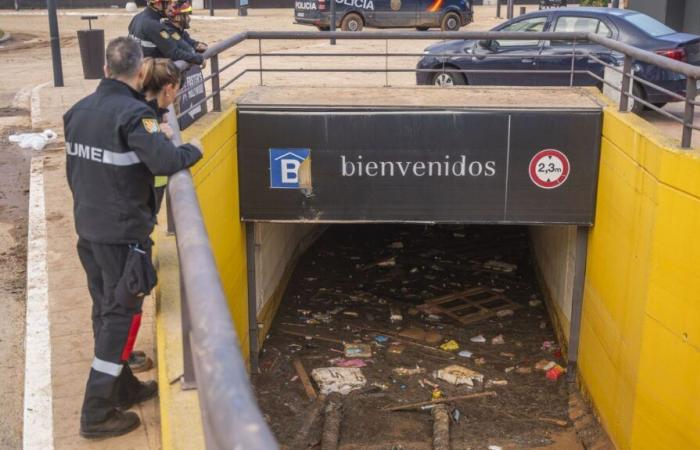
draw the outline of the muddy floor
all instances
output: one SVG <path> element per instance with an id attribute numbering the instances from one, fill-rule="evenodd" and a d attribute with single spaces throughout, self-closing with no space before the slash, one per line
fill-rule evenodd
<path id="1" fill-rule="evenodd" d="M 364 386 L 342 397 L 343 411 L 340 434 L 340 448 L 432 448 L 432 418 L 430 410 L 417 408 L 391 412 L 387 408 L 481 392 L 496 394 L 448 402 L 451 418 L 451 443 L 453 449 L 520 448 L 579 448 L 567 411 L 568 391 L 566 377 L 540 369 L 547 362 L 565 365 L 535 279 L 526 228 L 516 227 L 359 225 L 330 227 L 298 263 L 261 354 L 260 373 L 253 378 L 260 405 L 281 444 L 303 448 L 319 446 L 323 417 L 316 421 L 305 440 L 299 437 L 314 407 L 292 362 L 297 357 L 310 375 L 315 368 L 356 365 L 367 380 Z M 458 300 L 441 304 L 455 311 L 423 306 L 433 299 L 479 287 L 499 299 L 487 305 L 502 312 L 480 320 L 466 314 L 479 311 Z M 435 371 L 456 364 L 482 374 L 484 380 L 458 386 L 435 377 Z M 344 355 L 344 343 L 365 343 L 371 347 L 370 359 Z M 453 339 L 460 348 L 443 351 L 440 346 Z M 402 375 L 394 369 L 417 369 L 421 373 Z M 311 381 L 316 393 L 320 386 Z"/>

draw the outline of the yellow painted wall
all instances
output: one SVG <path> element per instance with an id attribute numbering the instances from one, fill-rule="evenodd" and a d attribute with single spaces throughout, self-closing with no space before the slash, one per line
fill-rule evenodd
<path id="1" fill-rule="evenodd" d="M 585 286 L 579 359 L 581 379 L 613 440 L 619 449 L 648 450 L 700 450 L 700 152 L 676 149 L 670 140 L 656 134 L 648 123 L 631 114 L 622 114 L 608 107 L 604 115 L 601 161 L 595 224 L 590 235 Z"/>
<path id="2" fill-rule="evenodd" d="M 189 134 L 200 135 L 204 150 L 204 157 L 192 170 L 195 187 L 219 273 L 240 342 L 243 355 L 247 361 L 249 354 L 249 347 L 245 226 L 240 222 L 238 185 L 236 108 L 230 108 L 224 112 L 207 128 L 202 132 L 195 128 Z"/>

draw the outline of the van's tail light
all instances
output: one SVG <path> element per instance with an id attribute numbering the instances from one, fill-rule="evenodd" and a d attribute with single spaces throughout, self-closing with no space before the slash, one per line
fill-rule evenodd
<path id="1" fill-rule="evenodd" d="M 326 4 L 326 0 L 318 0 L 319 8 L 320 11 L 326 10 L 327 6 Z"/>
<path id="2" fill-rule="evenodd" d="M 687 55 L 684 48 L 674 48 L 676 49 L 659 50 L 655 52 L 661 56 L 665 56 L 672 59 L 683 62 L 687 61 Z"/>

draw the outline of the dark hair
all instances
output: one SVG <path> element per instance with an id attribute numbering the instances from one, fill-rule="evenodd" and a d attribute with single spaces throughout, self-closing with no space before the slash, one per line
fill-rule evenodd
<path id="1" fill-rule="evenodd" d="M 144 59 L 144 71 L 145 73 L 143 87 L 144 92 L 155 94 L 159 93 L 166 85 L 170 84 L 179 85 L 181 80 L 181 73 L 173 61 L 166 58 L 151 58 L 149 57 Z"/>
<path id="2" fill-rule="evenodd" d="M 119 37 L 110 41 L 106 50 L 106 63 L 110 77 L 132 77 L 136 75 L 141 67 L 143 56 L 140 44 L 134 39 L 130 37 Z"/>

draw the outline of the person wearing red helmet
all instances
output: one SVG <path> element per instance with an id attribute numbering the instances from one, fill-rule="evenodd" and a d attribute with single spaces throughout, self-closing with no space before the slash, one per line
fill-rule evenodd
<path id="1" fill-rule="evenodd" d="M 182 60 L 192 64 L 201 65 L 204 60 L 200 53 L 185 51 L 171 35 L 166 24 L 160 20 L 167 19 L 176 5 L 171 0 L 148 0 L 147 8 L 134 16 L 129 26 L 129 35 L 140 42 L 144 56 L 158 58 L 168 58 L 174 61 Z"/>
<path id="2" fill-rule="evenodd" d="M 176 41 L 183 50 L 191 49 L 198 53 L 203 53 L 208 47 L 206 43 L 200 42 L 192 38 L 187 30 L 190 28 L 190 17 L 192 13 L 192 7 L 188 0 L 176 0 L 172 7 L 166 12 L 167 18 L 163 20 L 171 34 L 171 38 Z"/>

